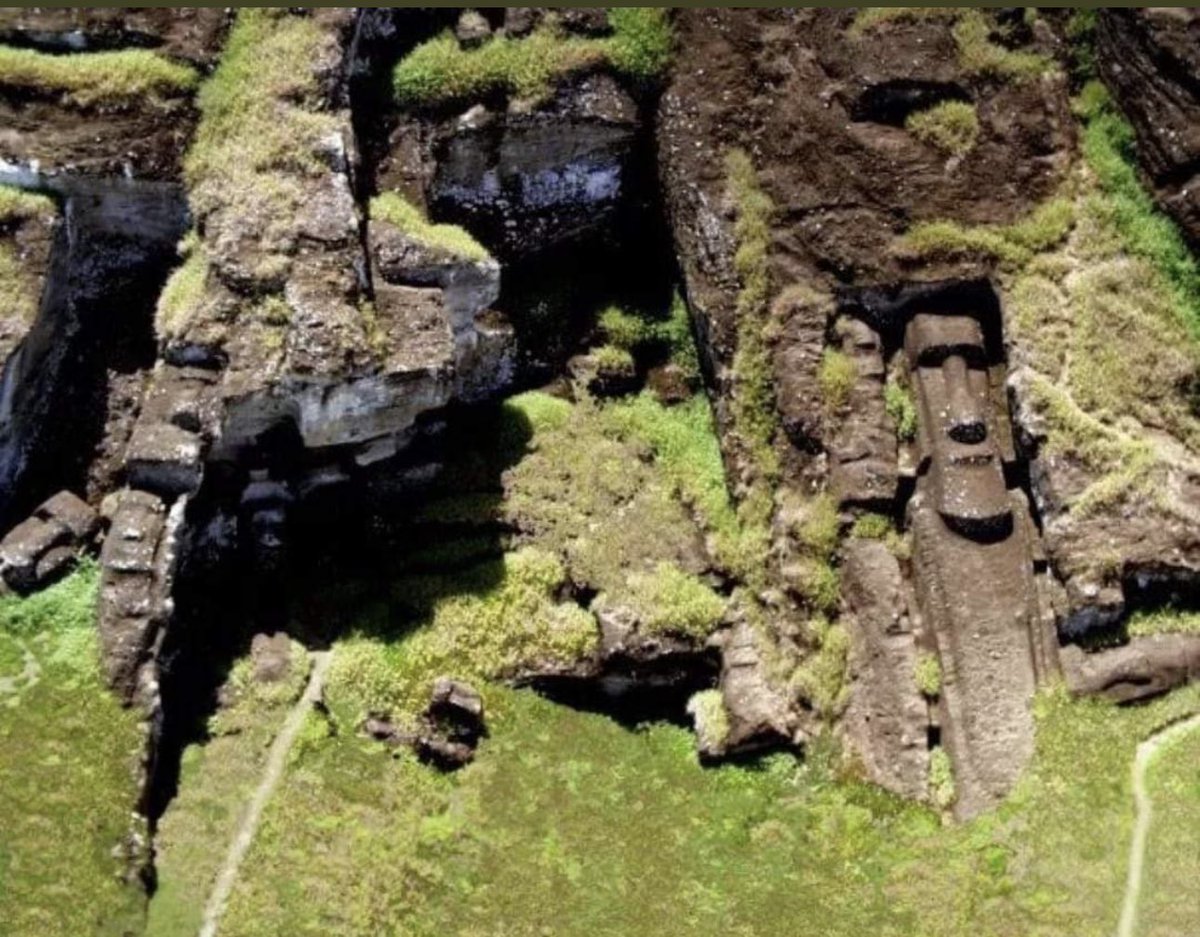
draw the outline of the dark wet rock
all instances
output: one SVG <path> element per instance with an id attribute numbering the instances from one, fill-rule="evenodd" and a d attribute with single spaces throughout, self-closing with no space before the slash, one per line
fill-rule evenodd
<path id="1" fill-rule="evenodd" d="M 100 520 L 98 513 L 78 497 L 63 490 L 53 496 L 37 508 L 31 517 L 16 526 L 0 542 L 0 574 L 8 587 L 25 593 L 43 587 L 68 570 L 80 553 L 90 545 L 99 528 Z"/>
<path id="2" fill-rule="evenodd" d="M 626 197 L 633 155 L 640 128 L 636 105 L 611 76 L 594 74 L 575 79 L 558 88 L 550 100 L 525 111 L 514 106 L 501 114 L 477 109 L 437 127 L 430 151 L 437 156 L 429 188 L 429 204 L 436 215 L 468 228 L 506 259 L 530 257 L 558 245 L 580 241 L 610 227 Z"/>
<path id="3" fill-rule="evenodd" d="M 1099 12 L 1095 55 L 1101 76 L 1136 131 L 1138 158 L 1150 179 L 1159 204 L 1174 217 L 1194 246 L 1200 246 L 1200 10 L 1181 8 L 1154 8 L 1146 9 L 1107 9 Z"/>

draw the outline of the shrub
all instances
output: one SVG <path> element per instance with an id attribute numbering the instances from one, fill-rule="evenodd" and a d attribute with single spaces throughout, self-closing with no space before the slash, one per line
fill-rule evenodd
<path id="1" fill-rule="evenodd" d="M 371 217 L 391 224 L 413 239 L 432 249 L 439 250 L 472 261 L 485 261 L 490 259 L 490 253 L 462 227 L 446 224 L 435 224 L 428 221 L 414 205 L 398 193 L 387 192 L 373 198 L 370 203 Z"/>
<path id="2" fill-rule="evenodd" d="M 192 91 L 199 82 L 199 75 L 193 67 L 175 63 L 155 53 L 142 49 L 58 55 L 0 45 L 0 85 L 47 94 L 63 94 L 70 103 L 83 107 L 128 101 L 145 96 L 160 98 L 177 97 Z"/>
<path id="3" fill-rule="evenodd" d="M 974 147 L 979 131 L 978 118 L 974 104 L 961 101 L 944 101 L 928 109 L 910 114 L 905 123 L 906 129 L 916 137 L 952 155 L 963 156 Z"/>
<path id="4" fill-rule="evenodd" d="M 648 633 L 672 633 L 700 639 L 706 638 L 718 625 L 725 611 L 725 600 L 699 578 L 686 572 L 672 563 L 658 563 L 652 573 L 635 573 L 629 577 L 631 603 Z"/>

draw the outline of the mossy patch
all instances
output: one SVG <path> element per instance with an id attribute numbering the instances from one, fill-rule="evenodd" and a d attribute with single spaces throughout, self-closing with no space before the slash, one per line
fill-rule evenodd
<path id="1" fill-rule="evenodd" d="M 994 260 L 1006 268 L 1016 269 L 1030 262 L 1036 253 L 1048 250 L 1063 241 L 1071 231 L 1075 218 L 1073 202 L 1067 198 L 1054 198 L 1038 207 L 1029 217 L 1007 225 L 964 227 L 954 222 L 938 221 L 917 224 L 906 233 L 901 242 L 902 248 L 920 257 L 961 258 L 981 258 Z"/>
<path id="2" fill-rule="evenodd" d="M 809 702 L 815 712 L 826 720 L 831 721 L 841 714 L 848 702 L 850 691 L 846 681 L 846 671 L 849 652 L 849 639 L 844 627 L 822 615 L 815 615 L 807 624 L 809 644 L 815 649 L 794 672 L 791 681 L 792 689 Z"/>
<path id="3" fill-rule="evenodd" d="M 726 744 L 731 730 L 728 712 L 725 706 L 723 696 L 719 688 L 699 691 L 690 698 L 687 708 L 693 719 L 694 727 L 700 748 L 709 751 L 718 751 Z"/>
<path id="4" fill-rule="evenodd" d="M 0 227 L 37 219 L 49 224 L 56 218 L 57 210 L 54 201 L 47 196 L 0 183 Z"/>
<path id="5" fill-rule="evenodd" d="M 840 350 L 827 347 L 823 352 L 818 375 L 818 379 L 823 401 L 828 411 L 835 412 L 846 405 L 858 376 L 857 367 L 853 359 Z"/>
<path id="6" fill-rule="evenodd" d="M 155 332 L 161 338 L 177 338 L 182 336 L 198 312 L 205 297 L 205 286 L 208 276 L 209 264 L 205 251 L 194 233 L 184 239 L 180 247 L 183 254 L 183 261 L 171 274 L 159 295 L 155 312 Z"/>
<path id="7" fill-rule="evenodd" d="M 0 45 L 0 86 L 46 95 L 62 95 L 67 102 L 81 107 L 130 102 L 143 97 L 158 99 L 176 98 L 194 91 L 199 82 L 199 74 L 193 67 L 176 63 L 158 54 L 142 49 L 57 55 Z"/>
<path id="8" fill-rule="evenodd" d="M 951 760 L 945 749 L 939 747 L 930 752 L 929 765 L 929 793 L 931 801 L 937 806 L 944 810 L 951 807 L 956 799 L 957 795 Z"/>
<path id="9" fill-rule="evenodd" d="M 33 323 L 38 313 L 41 298 L 37 279 L 33 276 L 14 249 L 8 244 L 0 240 L 0 309 L 8 316 L 28 325 Z"/>
<path id="10" fill-rule="evenodd" d="M 370 200 L 370 217 L 391 224 L 424 246 L 470 261 L 485 261 L 490 259 L 489 252 L 462 227 L 448 224 L 437 224 L 429 222 L 415 205 L 396 192 L 385 192 Z"/>
<path id="11" fill-rule="evenodd" d="M 935 698 L 940 695 L 942 686 L 942 674 L 940 662 L 935 653 L 919 652 L 914 670 L 914 679 L 918 690 L 924 697 Z"/>
<path id="12" fill-rule="evenodd" d="M 917 138 L 952 156 L 964 156 L 974 148 L 979 132 L 979 123 L 975 106 L 969 102 L 957 101 L 944 101 L 930 108 L 910 114 L 905 123 L 905 128 Z"/>
<path id="13" fill-rule="evenodd" d="M 417 46 L 397 64 L 393 76 L 393 88 L 397 101 L 403 105 L 429 105 L 469 100 L 497 91 L 523 98 L 543 98 L 556 82 L 574 73 L 607 67 L 636 82 L 649 82 L 659 77 L 670 62 L 672 42 L 668 11 L 654 8 L 614 8 L 608 12 L 613 31 L 610 37 L 586 38 L 565 35 L 553 24 L 543 25 L 526 38 L 495 36 L 476 49 L 463 49 L 450 31 Z"/>
<path id="14" fill-rule="evenodd" d="M 906 442 L 914 440 L 917 434 L 919 416 L 914 396 L 907 380 L 897 375 L 891 375 L 886 382 L 884 388 L 884 398 L 886 411 L 893 421 L 898 439 Z"/>
<path id="15" fill-rule="evenodd" d="M 1130 617 L 1127 623 L 1127 633 L 1132 637 L 1165 634 L 1200 634 L 1200 611 L 1181 609 L 1168 607 L 1160 609 L 1135 611 Z"/>

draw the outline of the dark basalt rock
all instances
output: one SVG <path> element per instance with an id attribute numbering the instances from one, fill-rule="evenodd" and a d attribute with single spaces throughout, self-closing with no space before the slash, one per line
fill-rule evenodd
<path id="1" fill-rule="evenodd" d="M 39 506 L 31 517 L 16 526 L 0 542 L 0 574 L 8 587 L 21 592 L 29 592 L 45 586 L 70 568 L 81 551 L 88 547 L 99 529 L 100 518 L 96 511 L 69 491 L 61 491 Z"/>

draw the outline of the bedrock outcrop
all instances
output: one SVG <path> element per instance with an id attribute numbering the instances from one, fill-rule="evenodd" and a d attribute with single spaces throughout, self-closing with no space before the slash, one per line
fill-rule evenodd
<path id="1" fill-rule="evenodd" d="M 1160 205 L 1177 221 L 1195 248 L 1200 245 L 1200 10 L 1182 8 L 1151 8 L 1143 9 L 1109 9 L 1098 12 L 1096 57 L 1100 73 L 1136 132 L 1138 156 Z"/>

